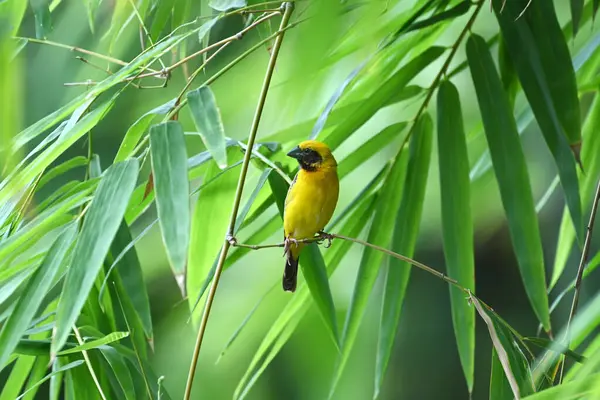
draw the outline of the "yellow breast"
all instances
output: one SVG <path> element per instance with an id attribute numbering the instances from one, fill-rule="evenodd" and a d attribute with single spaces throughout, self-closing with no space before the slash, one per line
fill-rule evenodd
<path id="1" fill-rule="evenodd" d="M 304 239 L 313 237 L 316 233 L 322 230 L 332 217 L 337 203 L 339 192 L 339 183 L 337 169 L 333 167 L 312 171 L 306 171 L 302 169 L 298 172 L 287 194 L 284 213 L 284 229 L 285 237 L 290 237 L 296 239 Z"/>

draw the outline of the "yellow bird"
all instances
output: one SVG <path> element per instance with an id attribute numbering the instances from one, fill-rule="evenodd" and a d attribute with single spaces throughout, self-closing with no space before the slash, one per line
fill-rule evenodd
<path id="1" fill-rule="evenodd" d="M 309 140 L 301 143 L 287 154 L 290 157 L 297 159 L 300 167 L 288 191 L 285 202 L 284 215 L 284 232 L 286 261 L 283 278 L 283 290 L 292 292 L 296 290 L 299 255 L 305 244 L 296 242 L 299 240 L 312 238 L 316 233 L 321 232 L 329 221 L 337 204 L 339 192 L 339 181 L 337 171 L 337 163 L 328 146 L 318 141 Z"/>

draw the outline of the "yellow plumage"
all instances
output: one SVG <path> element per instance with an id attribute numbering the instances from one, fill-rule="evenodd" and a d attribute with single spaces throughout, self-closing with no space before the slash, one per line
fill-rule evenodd
<path id="1" fill-rule="evenodd" d="M 301 143 L 287 155 L 298 160 L 300 168 L 289 190 L 285 201 L 284 218 L 284 234 L 287 245 L 286 262 L 283 279 L 283 288 L 287 291 L 295 291 L 299 256 L 304 244 L 293 242 L 297 240 L 312 238 L 317 233 L 322 231 L 331 218 L 337 203 L 339 192 L 339 181 L 337 173 L 337 163 L 330 150 L 324 143 L 310 140 Z"/>

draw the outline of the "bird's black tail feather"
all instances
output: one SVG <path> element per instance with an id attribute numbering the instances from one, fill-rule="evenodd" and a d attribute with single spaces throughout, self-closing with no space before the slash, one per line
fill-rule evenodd
<path id="1" fill-rule="evenodd" d="M 294 259 L 294 257 L 291 253 L 293 252 L 289 251 L 286 256 L 286 262 L 282 282 L 284 291 L 288 291 L 293 292 L 296 290 L 298 269 L 298 264 L 299 258 Z"/>

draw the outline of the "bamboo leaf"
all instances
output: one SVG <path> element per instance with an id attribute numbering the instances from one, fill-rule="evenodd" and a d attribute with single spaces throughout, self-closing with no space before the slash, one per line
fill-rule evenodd
<path id="1" fill-rule="evenodd" d="M 213 263 L 221 248 L 226 234 L 238 177 L 237 170 L 233 169 L 223 173 L 219 179 L 215 180 L 201 190 L 197 199 L 192 218 L 186 282 L 190 309 L 193 310 L 203 283 L 209 275 Z M 209 180 L 216 175 L 221 172 L 217 164 L 211 161 L 205 174 L 204 181 Z M 208 225 L 211 229 L 207 230 Z"/>
<path id="2" fill-rule="evenodd" d="M 358 274 L 354 291 L 347 315 L 342 337 L 342 347 L 338 362 L 335 369 L 329 397 L 333 395 L 346 364 L 358 332 L 359 325 L 366 308 L 368 298 L 379 272 L 383 258 L 383 254 L 370 248 L 365 248 L 359 265 Z M 401 150 L 394 159 L 393 164 L 384 182 L 375 207 L 375 215 L 367 238 L 367 242 L 384 247 L 389 246 L 394 228 L 394 222 L 402 198 L 404 179 L 406 172 L 407 153 Z M 414 128 L 419 133 L 425 123 L 423 118 L 418 121 L 419 126 Z"/>
<path id="3" fill-rule="evenodd" d="M 153 174 L 155 187 L 157 211 L 163 240 L 172 269 L 175 276 L 184 274 L 188 249 L 190 225 L 189 198 L 189 183 L 187 173 L 187 158 L 186 145 L 183 130 L 180 124 L 174 120 L 162 124 L 153 126 L 150 131 L 150 144 Z"/>
<path id="4" fill-rule="evenodd" d="M 581 127 L 580 108 L 575 70 L 567 42 L 559 24 L 553 2 L 537 2 L 532 4 L 526 16 L 527 21 L 535 38 L 535 44 L 539 51 L 539 61 L 546 77 L 546 84 L 555 109 L 556 115 L 562 126 L 575 157 L 579 162 L 579 153 L 581 146 Z M 571 0 L 571 7 L 574 38 L 582 16 L 583 0 Z"/>
<path id="5" fill-rule="evenodd" d="M 424 20 L 415 22 L 411 24 L 406 30 L 406 32 L 409 32 L 425 28 L 438 23 L 443 22 L 447 20 L 452 20 L 465 14 L 468 12 L 472 4 L 470 1 L 462 1 L 453 7 L 447 10 L 435 14 L 428 18 Z"/>
<path id="6" fill-rule="evenodd" d="M 600 137 L 597 133 L 600 128 L 600 96 L 596 95 L 591 105 L 584 123 L 583 130 L 583 139 L 586 145 L 582 147 L 581 159 L 585 167 L 586 173 L 580 176 L 580 186 L 582 206 L 585 211 L 590 208 L 593 199 L 596 180 L 600 173 Z M 560 226 L 552 275 L 549 288 L 553 288 L 556 284 L 564 271 L 569 256 L 576 236 L 573 226 L 569 222 L 567 211 L 565 208 Z"/>
<path id="7" fill-rule="evenodd" d="M 516 344 L 511 332 L 507 329 L 503 323 L 498 320 L 494 313 L 490 311 L 484 306 L 480 302 L 475 296 L 471 296 L 470 300 L 481 317 L 486 324 L 495 350 L 500 362 L 505 375 L 510 385 L 514 398 L 520 398 L 534 392 L 533 383 L 526 358 Z"/>
<path id="8" fill-rule="evenodd" d="M 19 297 L 17 301 L 14 309 L 4 324 L 0 333 L 0 366 L 4 364 L 16 346 L 36 314 L 53 282 L 67 252 L 73 241 L 77 229 L 75 225 L 70 225 L 72 226 L 59 236 L 46 255 L 42 263 L 39 267 L 31 276 L 24 290 Z"/>
<path id="9" fill-rule="evenodd" d="M 369 100 L 369 102 L 358 104 L 341 123 L 334 128 L 323 140 L 333 149 L 336 148 L 355 131 L 366 122 L 395 95 L 403 89 L 416 75 L 433 62 L 444 53 L 445 49 L 441 47 L 431 47 L 420 54 L 400 69 L 380 86 Z"/>
<path id="10" fill-rule="evenodd" d="M 127 204 L 134 188 L 138 172 L 138 162 L 134 158 L 124 162 L 115 164 L 107 169 L 99 185 L 86 216 L 74 251 L 72 263 L 66 277 L 64 287 L 57 310 L 56 323 L 56 331 L 52 345 L 52 352 L 56 353 L 62 348 L 73 325 L 76 321 L 108 252 L 111 243 L 123 218 Z"/>
<path id="11" fill-rule="evenodd" d="M 246 0 L 209 0 L 208 5 L 215 10 L 223 12 L 232 9 L 236 8 L 240 8 L 246 6 Z"/>
<path id="12" fill-rule="evenodd" d="M 506 9 L 501 13 L 502 2 L 493 2 L 493 6 L 502 31 L 510 57 L 514 64 L 523 89 L 542 132 L 547 145 L 555 160 L 558 170 L 566 200 L 578 239 L 582 244 L 583 236 L 583 223 L 575 160 L 568 143 L 564 128 L 560 121 L 566 120 L 575 112 L 578 117 L 579 109 L 576 91 L 573 95 L 570 90 L 563 93 L 566 82 L 571 89 L 576 90 L 576 86 L 572 86 L 574 77 L 572 67 L 569 63 L 569 59 L 563 60 L 564 56 L 556 59 L 556 63 L 562 66 L 560 75 L 556 73 L 549 77 L 542 64 L 547 60 L 541 58 L 540 53 L 546 50 L 537 46 L 537 39 L 523 18 L 516 20 L 522 10 L 522 1 L 506 2 Z M 551 89 L 548 82 L 551 78 L 560 76 L 560 84 L 561 90 Z M 553 62 L 546 68 L 554 68 Z M 567 73 L 569 78 L 562 79 Z M 545 30 L 540 35 L 547 35 Z M 558 114 L 566 116 L 561 119 Z M 555 105 L 562 104 L 560 109 Z M 560 28 L 556 34 L 560 36 Z M 554 46 L 553 42 L 547 46 Z"/>
<path id="13" fill-rule="evenodd" d="M 166 114 L 176 105 L 176 99 L 172 99 L 172 100 L 153 109 L 142 116 L 129 127 L 121 143 L 118 151 L 113 162 L 119 162 L 131 157 L 136 146 L 144 133 L 150 126 L 156 117 L 157 116 Z"/>
<path id="14" fill-rule="evenodd" d="M 91 32 L 94 33 L 95 29 L 94 28 L 94 23 L 97 11 L 99 7 L 101 0 L 84 0 L 84 4 L 85 4 L 88 17 L 88 20 Z"/>
<path id="15" fill-rule="evenodd" d="M 135 389 L 132 377 L 124 357 L 119 354 L 113 347 L 104 345 L 105 346 L 99 346 L 98 348 L 110 366 L 118 382 L 120 387 L 124 394 L 126 400 L 135 400 Z"/>
<path id="16" fill-rule="evenodd" d="M 474 292 L 475 287 L 474 243 L 473 226 L 470 204 L 471 200 L 470 195 L 469 164 L 467 146 L 458 91 L 452 83 L 445 81 L 440 86 L 438 92 L 438 148 L 442 217 L 443 243 L 447 274 L 458 281 L 464 287 Z M 462 367 L 465 375 L 469 392 L 472 393 L 474 381 L 475 343 L 475 310 L 464 300 L 464 292 L 453 286 L 449 286 L 453 324 Z"/>
<path id="17" fill-rule="evenodd" d="M 239 399 L 243 398 L 290 337 L 298 324 L 309 308 L 312 298 L 306 285 L 301 284 L 297 291 L 280 314 L 271 325 L 264 337 L 234 393 L 234 398 Z M 374 203 L 374 196 L 361 196 L 361 200 L 355 211 L 351 213 L 340 230 L 340 234 L 357 237 L 367 224 L 372 213 L 371 210 Z M 352 242 L 344 241 L 334 244 L 331 251 L 325 254 L 325 263 L 329 277 L 334 272 L 352 245 Z"/>
<path id="18" fill-rule="evenodd" d="M 17 358 L 7 379 L 7 383 L 10 379 L 10 385 L 5 385 L 0 394 L 0 400 L 13 400 L 17 398 L 30 372 L 34 365 L 35 357 L 27 356 L 22 356 Z"/>
<path id="19" fill-rule="evenodd" d="M 75 168 L 86 166 L 88 162 L 87 158 L 83 156 L 78 156 L 68 160 L 61 164 L 47 171 L 42 177 L 39 181 L 37 186 L 36 191 L 38 191 L 54 178 L 58 177 Z"/>
<path id="20" fill-rule="evenodd" d="M 507 217 L 510 232 L 524 286 L 535 313 L 547 332 L 551 330 L 547 297 L 545 286 L 544 264 L 541 240 L 525 159 L 512 113 L 489 51 L 484 39 L 476 35 L 471 35 L 467 42 L 467 55 L 482 117 L 486 136 L 503 204 Z"/>
<path id="21" fill-rule="evenodd" d="M 570 3 L 571 16 L 573 33 L 573 37 L 574 39 L 579 29 L 579 25 L 581 20 L 583 9 L 584 4 L 584 0 L 571 0 Z"/>
<path id="22" fill-rule="evenodd" d="M 432 120 L 428 114 L 424 114 L 414 129 L 409 148 L 409 156 L 401 203 L 395 219 L 395 224 L 391 244 L 391 250 L 409 257 L 413 256 L 420 225 L 431 154 L 433 127 Z M 394 258 L 389 260 L 389 264 L 386 271 L 378 346 L 375 379 L 375 391 L 374 398 L 378 397 L 381 389 L 388 364 L 392 354 L 393 346 L 400 319 L 402 306 L 410 275 L 411 265 Z"/>
<path id="23" fill-rule="evenodd" d="M 592 394 L 597 394 L 597 385 L 600 378 L 600 374 L 593 374 L 582 379 L 566 383 L 553 387 L 547 389 L 523 398 L 523 400 L 542 400 L 569 399 L 580 399 L 589 398 L 588 395 Z"/>
<path id="24" fill-rule="evenodd" d="M 316 243 L 311 243 L 305 247 L 300 260 L 300 265 L 302 269 L 302 274 L 306 282 L 312 296 L 327 327 L 329 332 L 332 336 L 334 342 L 339 349 L 340 344 L 335 309 L 332 297 L 326 267 L 322 255 Z M 285 205 L 285 200 L 289 186 L 285 180 L 280 176 L 272 173 L 269 177 L 269 181 L 281 218 L 283 218 Z"/>
<path id="25" fill-rule="evenodd" d="M 39 381 L 43 378 L 48 366 L 50 359 L 51 358 L 47 355 L 40 357 L 36 357 L 34 365 L 31 371 L 24 389 L 25 390 L 24 394 L 20 398 L 27 400 L 34 400 L 36 395 L 39 390 Z"/>
<path id="26" fill-rule="evenodd" d="M 87 342 L 83 344 L 70 349 L 61 351 L 57 353 L 57 356 L 62 356 L 76 353 L 98 348 L 98 347 L 109 344 L 122 339 L 129 336 L 129 332 L 113 332 L 101 338 Z"/>
<path id="27" fill-rule="evenodd" d="M 55 375 L 79 366 L 85 362 L 82 360 L 78 360 L 76 361 L 75 361 L 60 367 L 44 377 L 33 386 L 28 389 L 29 390 L 25 392 L 20 396 L 15 399 L 17 400 L 23 398 L 29 391 L 34 389 Z"/>
<path id="28" fill-rule="evenodd" d="M 489 396 L 489 400 L 513 400 L 514 398 L 512 390 L 504 372 L 503 367 L 498 356 L 496 349 L 492 346 L 492 361 L 490 381 Z"/>
<path id="29" fill-rule="evenodd" d="M 206 147 L 221 169 L 227 167 L 227 161 L 226 144 L 223 124 L 219 110 L 217 106 L 215 97 L 211 89 L 207 86 L 203 86 L 195 90 L 187 93 L 188 105 L 191 112 L 194 123 Z"/>

